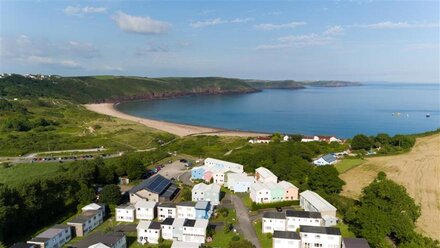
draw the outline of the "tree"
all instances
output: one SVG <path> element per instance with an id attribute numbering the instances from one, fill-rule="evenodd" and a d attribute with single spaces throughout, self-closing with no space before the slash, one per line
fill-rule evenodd
<path id="1" fill-rule="evenodd" d="M 81 184 L 80 187 L 79 191 L 77 193 L 77 198 L 80 204 L 83 205 L 87 204 L 94 201 L 96 197 L 95 190 L 92 188 L 84 184 Z"/>
<path id="2" fill-rule="evenodd" d="M 380 143 L 383 146 L 389 144 L 391 139 L 389 135 L 385 133 L 380 133 L 375 137 L 375 141 Z"/>
<path id="3" fill-rule="evenodd" d="M 102 203 L 113 204 L 117 204 L 120 202 L 121 198 L 121 192 L 119 186 L 115 185 L 108 185 L 104 186 L 99 194 L 99 201 Z"/>
<path id="4" fill-rule="evenodd" d="M 385 247 L 389 246 L 386 238 L 393 240 L 397 245 L 410 242 L 414 239 L 415 222 L 420 215 L 420 206 L 416 205 L 413 199 L 407 193 L 405 188 L 388 179 L 385 173 L 380 172 L 375 180 L 368 186 L 363 189 L 363 193 L 357 208 L 350 210 L 346 216 L 354 232 L 359 236 L 365 237 L 373 247 Z"/>
<path id="5" fill-rule="evenodd" d="M 142 162 L 138 159 L 136 159 L 132 158 L 128 160 L 127 169 L 127 176 L 132 180 L 138 179 L 142 178 L 142 176 L 146 171 L 145 167 Z"/>
<path id="6" fill-rule="evenodd" d="M 345 182 L 339 178 L 339 174 L 334 166 L 320 166 L 315 168 L 309 178 L 308 184 L 312 190 L 319 190 L 324 192 L 327 194 L 333 194 L 341 192 L 343 184 L 345 186 Z"/>
<path id="7" fill-rule="evenodd" d="M 190 189 L 186 187 L 184 187 L 181 192 L 181 200 L 184 201 L 191 201 L 192 199 L 192 193 Z"/>
<path id="8" fill-rule="evenodd" d="M 255 248 L 255 247 L 250 241 L 243 239 L 241 239 L 237 241 L 232 241 L 230 242 L 228 247 L 231 248 Z"/>
<path id="9" fill-rule="evenodd" d="M 360 149 L 368 150 L 373 146 L 372 142 L 370 138 L 362 134 L 358 134 L 353 137 L 351 144 L 351 148 L 354 150 L 362 150 Z"/>

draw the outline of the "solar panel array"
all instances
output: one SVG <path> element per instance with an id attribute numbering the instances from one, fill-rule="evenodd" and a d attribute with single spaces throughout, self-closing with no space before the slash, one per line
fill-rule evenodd
<path id="1" fill-rule="evenodd" d="M 171 181 L 160 175 L 157 175 L 150 181 L 146 184 L 146 187 L 149 191 L 160 194 L 161 193 L 171 184 Z"/>

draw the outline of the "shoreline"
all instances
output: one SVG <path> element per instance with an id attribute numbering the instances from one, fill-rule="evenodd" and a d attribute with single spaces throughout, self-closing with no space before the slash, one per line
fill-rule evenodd
<path id="1" fill-rule="evenodd" d="M 83 106 L 87 109 L 94 112 L 105 115 L 123 119 L 136 122 L 151 128 L 170 133 L 180 137 L 188 136 L 205 135 L 229 136 L 240 137 L 245 137 L 266 136 L 271 134 L 265 133 L 254 132 L 248 131 L 239 131 L 216 128 L 185 124 L 182 124 L 165 121 L 150 119 L 126 114 L 117 110 L 115 107 L 118 103 L 99 103 L 97 104 L 84 104 Z"/>

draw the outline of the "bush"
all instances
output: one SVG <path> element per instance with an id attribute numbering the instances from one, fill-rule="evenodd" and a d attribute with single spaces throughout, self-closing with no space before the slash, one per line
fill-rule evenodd
<path id="1" fill-rule="evenodd" d="M 227 217 L 229 214 L 229 210 L 226 208 L 221 208 L 220 210 L 219 208 L 219 212 L 223 217 Z"/>
<path id="2" fill-rule="evenodd" d="M 231 240 L 234 241 L 239 241 L 240 240 L 240 236 L 236 235 L 237 236 L 233 236 Z"/>
<path id="3" fill-rule="evenodd" d="M 252 204 L 251 210 L 254 211 L 261 209 L 271 208 L 284 207 L 295 205 L 299 205 L 299 200 L 295 200 L 297 201 L 286 201 L 270 203 L 258 204 L 254 202 Z"/>

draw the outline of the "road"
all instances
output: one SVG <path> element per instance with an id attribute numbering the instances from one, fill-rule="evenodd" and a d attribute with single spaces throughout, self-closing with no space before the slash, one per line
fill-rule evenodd
<path id="1" fill-rule="evenodd" d="M 249 217 L 248 209 L 245 206 L 242 201 L 237 195 L 233 194 L 229 194 L 231 200 L 234 206 L 238 220 L 238 228 L 239 232 L 243 235 L 245 239 L 249 240 L 256 248 L 261 248 L 261 245 L 251 221 Z"/>

